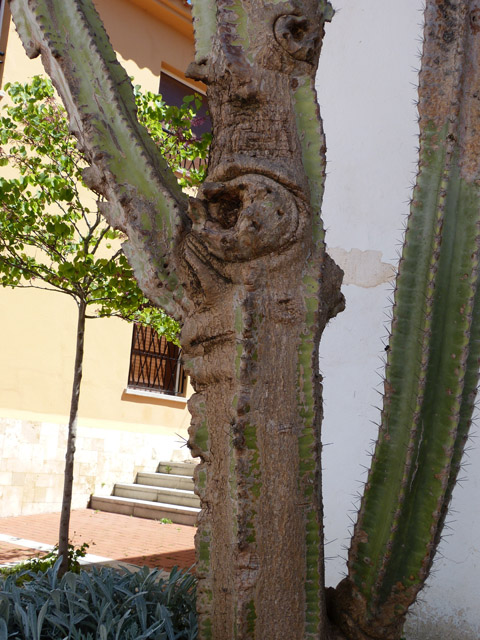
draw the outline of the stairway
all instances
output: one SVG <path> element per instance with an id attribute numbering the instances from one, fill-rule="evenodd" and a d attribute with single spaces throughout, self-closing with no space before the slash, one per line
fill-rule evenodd
<path id="1" fill-rule="evenodd" d="M 199 498 L 193 493 L 193 471 L 196 463 L 185 463 L 161 462 L 158 466 L 156 473 L 138 473 L 134 484 L 121 483 L 115 484 L 112 496 L 92 496 L 90 502 L 90 508 L 97 510 L 158 520 L 165 518 L 175 523 L 187 525 L 194 525 L 200 508 Z"/>

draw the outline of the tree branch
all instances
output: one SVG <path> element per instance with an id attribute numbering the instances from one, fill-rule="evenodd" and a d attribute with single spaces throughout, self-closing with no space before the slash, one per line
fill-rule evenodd
<path id="1" fill-rule="evenodd" d="M 16 288 L 27 287 L 58 291 L 73 296 L 75 299 L 84 297 L 84 292 L 78 283 L 72 283 L 72 289 L 62 286 L 56 282 L 60 277 L 58 273 L 44 264 L 38 265 L 37 263 L 29 265 L 22 256 L 18 254 L 15 250 L 8 246 L 0 243 L 0 249 L 8 253 L 11 257 L 10 259 L 0 254 L 0 265 L 6 265 L 12 268 L 20 270 L 25 273 L 32 279 L 37 278 L 41 280 L 53 288 L 49 289 L 35 285 L 23 285 L 19 284 L 7 285 Z"/>
<path id="2" fill-rule="evenodd" d="M 111 227 L 108 225 L 103 229 L 102 229 L 98 237 L 96 242 L 93 247 L 89 252 L 90 255 L 94 255 L 96 252 L 99 246 L 105 235 Z M 117 252 L 114 257 L 119 253 Z M 90 236 L 89 241 L 91 238 Z"/>
<path id="3" fill-rule="evenodd" d="M 28 234 L 17 233 L 15 237 L 15 243 L 18 247 L 18 243 L 21 242 L 28 246 L 35 247 L 47 255 L 53 262 L 63 263 L 67 262 L 65 256 L 53 245 L 49 242 L 54 236 L 44 236 L 40 230 L 36 229 L 30 229 Z M 17 252 L 11 245 L 6 242 L 4 238 L 0 238 L 0 250 L 6 251 L 23 263 L 23 258 L 17 254 Z M 53 270 L 50 270 L 53 276 L 57 273 Z"/>
<path id="4" fill-rule="evenodd" d="M 76 293 L 72 291 L 66 289 L 54 287 L 44 287 L 37 285 L 33 285 L 19 284 L 17 285 L 8 285 L 14 288 L 30 288 L 47 291 L 60 293 L 68 295 L 72 297 L 75 301 L 79 301 Z"/>

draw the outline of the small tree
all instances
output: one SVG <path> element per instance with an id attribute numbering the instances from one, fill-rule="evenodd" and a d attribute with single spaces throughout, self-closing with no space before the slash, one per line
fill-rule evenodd
<path id="1" fill-rule="evenodd" d="M 171 340 L 177 342 L 178 324 L 160 309 L 153 307 L 140 290 L 120 246 L 121 234 L 106 223 L 100 212 L 101 204 L 91 209 L 93 199 L 83 183 L 81 172 L 86 166 L 75 139 L 69 132 L 64 110 L 56 102 L 50 81 L 36 76 L 30 84 L 13 84 L 6 87 L 13 104 L 5 108 L 1 123 L 1 134 L 0 165 L 12 167 L 15 178 L 0 178 L 0 281 L 3 286 L 40 289 L 62 293 L 71 297 L 77 305 L 76 349 L 68 431 L 63 498 L 59 535 L 59 554 L 63 556 L 62 572 L 68 568 L 68 535 L 73 483 L 73 470 L 82 369 L 86 319 L 115 316 L 148 324 Z M 206 152 L 208 140 L 197 141 L 191 132 L 193 112 L 187 104 L 181 108 L 169 107 L 153 94 L 143 94 L 136 88 L 139 109 L 146 124 L 151 123 L 152 134 L 168 156 L 173 170 L 181 171 L 181 166 Z M 182 184 L 189 186 L 201 180 L 203 167 L 199 166 L 190 172 L 182 171 Z"/>

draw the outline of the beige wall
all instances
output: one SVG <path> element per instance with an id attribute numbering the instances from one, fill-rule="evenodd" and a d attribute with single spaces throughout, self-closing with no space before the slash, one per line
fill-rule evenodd
<path id="1" fill-rule="evenodd" d="M 52 510 L 58 506 L 58 494 L 63 467 L 63 451 L 73 372 L 76 319 L 76 304 L 66 295 L 29 289 L 6 289 L 0 287 L 0 451 L 2 461 L 0 472 L 0 489 L 7 512 L 27 513 L 39 510 Z M 87 320 L 85 344 L 85 359 L 80 404 L 80 439 L 77 456 L 77 501 L 86 504 L 86 495 L 96 487 L 112 485 L 116 470 L 123 469 L 122 480 L 130 482 L 137 467 L 154 471 L 153 459 L 188 458 L 188 451 L 179 444 L 186 437 L 189 418 L 185 402 L 135 396 L 125 393 L 128 373 L 132 326 L 118 319 Z M 193 57 L 192 33 L 187 10 L 179 0 L 98 0 L 97 4 L 112 42 L 129 74 L 147 90 L 158 91 L 161 66 L 181 72 Z M 17 35 L 11 28 L 2 82 L 25 81 L 43 71 L 40 59 L 28 60 Z M 44 473 L 52 480 L 38 480 L 45 490 L 40 501 L 40 493 L 27 488 L 37 476 Z M 54 456 L 49 442 L 59 442 Z M 124 462 L 127 451 L 131 461 Z M 147 453 L 150 441 L 152 456 Z"/>
<path id="2" fill-rule="evenodd" d="M 2 365 L 0 369 L 0 412 L 25 411 L 56 416 L 59 421 L 68 414 L 73 373 L 76 321 L 76 305 L 70 297 L 60 294 L 27 289 L 2 289 L 0 291 L 0 342 Z M 87 320 L 85 338 L 85 357 L 80 404 L 80 420 L 108 421 L 124 430 L 129 428 L 137 430 L 140 423 L 151 427 L 160 426 L 186 430 L 189 420 L 185 404 L 177 401 L 133 396 L 125 393 L 128 373 L 132 327 L 118 318 Z"/>
<path id="3" fill-rule="evenodd" d="M 60 511 L 61 501 L 67 432 L 64 424 L 59 424 L 45 415 L 41 421 L 26 414 L 16 413 L 16 417 L 0 419 L 0 448 L 2 452 L 2 463 L 0 473 L 0 502 L 2 506 L 1 517 Z M 75 456 L 74 481 L 72 508 L 85 508 L 91 495 L 110 495 L 114 482 L 132 483 L 138 471 L 155 472 L 160 459 L 179 461 L 184 460 L 185 448 L 181 448 L 179 438 L 168 428 L 158 428 L 154 431 L 146 432 L 140 424 L 136 432 L 97 427 L 92 421 L 79 426 L 77 438 L 77 450 Z"/>
<path id="4" fill-rule="evenodd" d="M 188 11 L 182 2 L 151 0 L 96 0 L 96 5 L 105 24 L 112 44 L 122 60 L 127 61 L 125 67 L 146 90 L 158 91 L 160 74 L 163 64 L 171 67 L 183 74 L 194 56 L 193 41 L 193 31 Z M 175 7 L 176 11 L 171 10 Z"/>

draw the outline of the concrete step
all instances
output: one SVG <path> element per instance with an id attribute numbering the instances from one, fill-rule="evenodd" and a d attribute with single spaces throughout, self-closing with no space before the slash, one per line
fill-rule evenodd
<path id="1" fill-rule="evenodd" d="M 193 472 L 197 462 L 192 461 L 192 462 L 177 463 L 173 462 L 163 461 L 159 463 L 157 468 L 157 472 L 176 475 L 193 476 Z"/>
<path id="2" fill-rule="evenodd" d="M 155 473 L 139 472 L 136 477 L 135 484 L 180 489 L 193 491 L 193 480 L 192 476 L 188 476 L 162 473 Z"/>
<path id="3" fill-rule="evenodd" d="M 110 496 L 106 497 L 100 496 L 92 496 L 90 504 L 90 508 L 108 512 L 158 520 L 167 518 L 178 524 L 188 525 L 192 526 L 196 524 L 196 520 L 200 509 L 186 506 L 181 507 L 171 504 L 152 501 L 141 501 L 124 497 Z"/>
<path id="4" fill-rule="evenodd" d="M 154 519 L 170 518 L 174 523 L 194 525 L 196 520 L 196 516 L 200 509 L 200 501 L 193 491 L 193 472 L 197 462 L 191 462 L 182 463 L 166 462 L 159 462 L 157 473 L 138 472 L 135 483 L 120 483 L 115 485 L 111 496 L 92 496 L 90 506 L 94 509 L 119 513 Z"/>
<path id="5" fill-rule="evenodd" d="M 199 498 L 192 491 L 139 484 L 127 484 L 120 483 L 114 485 L 113 496 L 122 497 L 153 502 L 159 502 L 177 505 L 181 507 L 185 506 L 199 508 L 200 504 Z"/>

